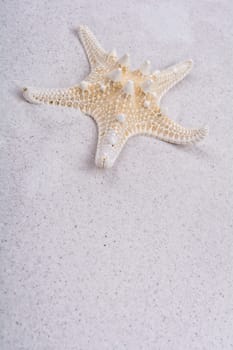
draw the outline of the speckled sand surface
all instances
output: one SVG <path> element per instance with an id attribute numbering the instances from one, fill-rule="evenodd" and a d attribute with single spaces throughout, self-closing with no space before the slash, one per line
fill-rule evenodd
<path id="1" fill-rule="evenodd" d="M 1 154 L 1 245 L 0 350 L 226 350 L 233 349 L 233 271 L 232 182 L 233 76 L 233 1 L 87 1 L 1 0 L 1 7 Z M 96 128 L 93 120 L 74 110 L 28 104 L 21 97 L 16 86 L 63 87 L 75 84 L 88 73 L 88 63 L 74 30 L 79 24 L 87 24 L 95 32 L 106 49 L 117 48 L 119 53 L 131 52 L 134 68 L 148 57 L 158 69 L 190 57 L 194 59 L 195 65 L 191 75 L 169 93 L 162 103 L 169 108 L 170 117 L 186 126 L 210 125 L 210 137 L 192 148 L 173 146 L 151 138 L 141 137 L 131 139 L 113 169 L 103 171 L 95 167 Z"/>

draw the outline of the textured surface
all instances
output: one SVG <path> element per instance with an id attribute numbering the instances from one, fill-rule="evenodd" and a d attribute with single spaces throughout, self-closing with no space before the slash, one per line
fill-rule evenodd
<path id="1" fill-rule="evenodd" d="M 186 1 L 151 1 L 134 1 L 130 3 L 110 1 L 99 2 L 97 7 L 94 1 L 23 1 L 18 1 L 2 2 L 1 33 L 1 190 L 1 251 L 0 350 L 101 350 L 118 349 L 136 350 L 233 349 L 233 302 L 232 171 L 232 74 L 233 68 L 232 41 L 233 33 L 232 24 L 233 6 L 231 1 Z M 85 23 L 97 33 L 106 49 L 121 48 L 119 55 L 129 51 L 134 58 L 133 65 L 137 68 L 148 54 L 156 69 L 171 65 L 192 56 L 195 63 L 193 72 L 164 98 L 171 118 L 188 126 L 209 124 L 211 132 L 205 142 L 192 148 L 179 147 L 141 136 L 130 140 L 113 169 L 106 171 L 95 168 L 96 128 L 93 120 L 72 109 L 37 107 L 26 103 L 18 93 L 17 86 L 69 86 L 84 78 L 88 72 L 87 62 L 74 30 L 81 23 Z"/>

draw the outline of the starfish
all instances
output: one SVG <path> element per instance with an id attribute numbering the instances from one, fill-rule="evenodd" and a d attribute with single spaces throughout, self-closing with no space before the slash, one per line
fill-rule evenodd
<path id="1" fill-rule="evenodd" d="M 109 168 L 113 166 L 127 140 L 133 135 L 142 134 L 152 136 L 164 141 L 176 144 L 189 144 L 203 139 L 208 133 L 207 127 L 195 129 L 189 129 L 181 126 L 169 118 L 160 108 L 160 102 L 165 93 L 188 74 L 192 67 L 192 60 L 188 60 L 170 67 L 164 70 L 151 72 L 151 64 L 149 60 L 145 61 L 142 66 L 134 71 L 130 70 L 130 58 L 127 53 L 119 59 L 115 49 L 109 53 L 104 50 L 87 26 L 79 26 L 79 35 L 90 64 L 91 71 L 87 78 L 77 85 L 68 88 L 58 89 L 43 89 L 27 87 L 23 89 L 23 94 L 26 100 L 31 103 L 73 107 L 92 117 L 96 122 L 98 129 L 98 141 L 95 162 L 98 167 Z"/>

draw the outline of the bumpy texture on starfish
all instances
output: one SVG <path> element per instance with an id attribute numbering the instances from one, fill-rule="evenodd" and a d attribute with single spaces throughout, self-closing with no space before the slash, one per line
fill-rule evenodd
<path id="1" fill-rule="evenodd" d="M 32 103 L 43 103 L 60 106 L 64 106 L 76 108 L 93 117 L 98 127 L 98 141 L 95 161 L 97 166 L 107 168 L 112 167 L 129 137 L 138 134 L 150 135 L 167 142 L 178 144 L 188 144 L 201 140 L 208 132 L 207 128 L 193 129 L 184 128 L 168 118 L 159 108 L 160 100 L 165 93 L 188 74 L 193 66 L 191 60 L 180 63 L 162 71 L 151 72 L 151 61 L 147 61 L 138 69 L 132 72 L 129 67 L 129 54 L 125 55 L 119 59 L 115 51 L 108 53 L 102 48 L 91 31 L 85 26 L 80 26 L 79 34 L 91 66 L 91 71 L 87 78 L 78 85 L 64 89 L 50 89 L 24 88 L 23 93 L 26 100 Z"/>

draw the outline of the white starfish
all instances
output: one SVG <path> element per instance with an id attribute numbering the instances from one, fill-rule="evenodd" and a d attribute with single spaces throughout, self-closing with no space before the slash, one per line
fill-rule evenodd
<path id="1" fill-rule="evenodd" d="M 98 142 L 95 162 L 97 166 L 107 168 L 113 165 L 129 137 L 138 134 L 150 135 L 165 141 L 177 144 L 187 144 L 201 140 L 208 132 L 207 128 L 193 129 L 184 128 L 168 118 L 159 108 L 159 104 L 162 97 L 167 91 L 186 76 L 192 68 L 192 61 L 188 60 L 161 71 L 150 72 L 151 68 L 150 61 L 146 61 L 138 70 L 131 71 L 129 67 L 129 54 L 124 55 L 119 60 L 115 51 L 108 53 L 102 48 L 90 30 L 85 26 L 80 26 L 79 34 L 90 63 L 91 71 L 87 78 L 78 85 L 63 89 L 50 89 L 24 88 L 23 93 L 26 100 L 32 103 L 45 103 L 53 105 L 71 107 L 76 108 L 93 117 L 98 127 Z"/>

